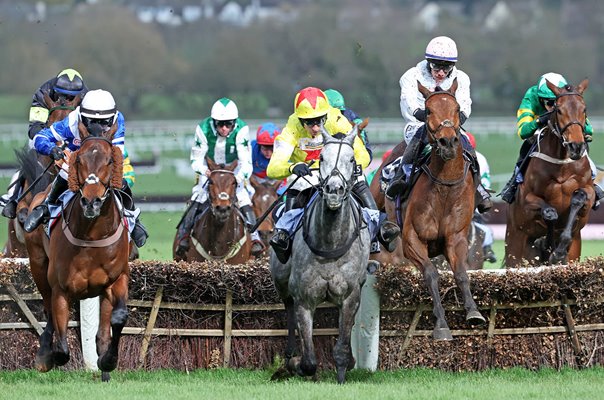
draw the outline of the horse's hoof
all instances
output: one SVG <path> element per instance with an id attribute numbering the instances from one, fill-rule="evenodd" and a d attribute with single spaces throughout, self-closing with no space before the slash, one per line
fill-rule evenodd
<path id="1" fill-rule="evenodd" d="M 103 371 L 101 375 L 101 378 L 102 382 L 109 382 L 110 380 L 110 373 L 108 372 Z"/>
<path id="2" fill-rule="evenodd" d="M 55 365 L 52 353 L 48 353 L 48 354 L 42 356 L 38 355 L 36 357 L 35 365 L 36 369 L 40 372 L 47 372 L 54 368 Z"/>
<path id="3" fill-rule="evenodd" d="M 103 356 L 98 359 L 97 364 L 100 370 L 104 372 L 108 372 L 112 371 L 117 367 L 117 363 L 118 359 L 117 356 L 108 355 L 106 352 Z"/>
<path id="4" fill-rule="evenodd" d="M 60 366 L 64 365 L 69 361 L 70 357 L 71 356 L 67 353 L 61 352 L 54 352 L 53 355 L 54 363 L 56 366 Z"/>
<path id="5" fill-rule="evenodd" d="M 432 335 L 434 340 L 453 340 L 453 338 L 451 332 L 449 328 L 435 328 Z"/>
<path id="6" fill-rule="evenodd" d="M 549 207 L 542 210 L 542 216 L 545 221 L 554 221 L 558 219 L 558 215 L 556 210 L 552 207 Z"/>
<path id="7" fill-rule="evenodd" d="M 486 319 L 482 316 L 480 312 L 476 311 L 469 311 L 466 317 L 466 321 L 472 326 L 477 326 L 486 323 Z"/>
<path id="8" fill-rule="evenodd" d="M 337 380 L 338 384 L 343 384 L 345 383 L 345 379 L 346 369 L 342 367 L 341 368 L 337 368 Z"/>

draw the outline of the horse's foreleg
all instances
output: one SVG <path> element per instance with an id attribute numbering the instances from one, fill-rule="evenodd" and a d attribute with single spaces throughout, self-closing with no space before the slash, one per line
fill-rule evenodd
<path id="1" fill-rule="evenodd" d="M 52 316 L 52 312 L 50 310 L 46 312 L 47 319 L 47 323 L 45 328 L 39 339 L 39 349 L 36 355 L 35 366 L 41 372 L 47 372 L 53 368 L 55 364 L 52 348 L 54 332 L 54 326 Z"/>
<path id="2" fill-rule="evenodd" d="M 42 297 L 47 323 L 45 328 L 39 339 L 39 349 L 36 355 L 36 359 L 35 364 L 37 369 L 42 372 L 46 372 L 52 369 L 55 365 L 52 350 L 54 331 L 54 326 L 52 308 L 52 289 L 49 284 L 47 276 L 48 264 L 48 260 L 44 254 L 40 257 L 30 257 L 30 269 L 35 283 Z"/>
<path id="3" fill-rule="evenodd" d="M 361 291 L 361 287 L 357 287 L 344 301 L 339 311 L 339 336 L 336 344 L 334 348 L 334 356 L 337 372 L 337 379 L 339 384 L 344 383 L 346 371 L 353 368 L 355 363 L 354 357 L 352 353 L 351 342 L 351 333 L 355 320 L 355 316 L 359 308 Z"/>
<path id="4" fill-rule="evenodd" d="M 311 376 L 315 375 L 317 369 L 317 365 L 315 352 L 312 334 L 313 330 L 313 321 L 314 309 L 310 309 L 306 307 L 296 303 L 295 308 L 296 323 L 298 328 L 298 332 L 302 343 L 302 356 L 291 358 L 288 364 L 288 369 L 302 376 Z"/>
<path id="5" fill-rule="evenodd" d="M 572 194 L 568 218 L 559 239 L 558 244 L 554 251 L 550 255 L 549 260 L 550 264 L 555 264 L 562 263 L 567 260 L 568 256 L 569 248 L 572 238 L 572 229 L 576 222 L 578 213 L 585 205 L 588 199 L 587 193 L 583 189 L 579 189 Z"/>
<path id="6" fill-rule="evenodd" d="M 285 354 L 285 360 L 287 364 L 296 353 L 296 317 L 293 299 L 290 297 L 284 301 L 287 317 L 287 326 L 288 334 L 286 347 Z"/>
<path id="7" fill-rule="evenodd" d="M 60 366 L 64 365 L 69 361 L 70 357 L 67 339 L 67 333 L 70 307 L 70 303 L 66 293 L 56 287 L 52 293 L 52 315 L 53 323 L 55 327 L 57 335 L 57 340 L 55 343 L 53 351 L 53 357 L 55 365 Z"/>
<path id="8" fill-rule="evenodd" d="M 452 340 L 452 336 L 445 318 L 445 315 L 440 296 L 439 289 L 439 275 L 437 269 L 429 258 L 426 244 L 420 241 L 416 234 L 412 232 L 408 235 L 405 231 L 404 250 L 404 256 L 408 259 L 421 271 L 426 285 L 433 301 L 433 313 L 436 318 L 435 326 L 433 332 L 433 338 L 437 340 Z"/>
<path id="9" fill-rule="evenodd" d="M 447 257 L 451 266 L 455 279 L 457 285 L 461 292 L 464 303 L 464 307 L 466 311 L 466 321 L 473 326 L 485 323 L 486 321 L 479 311 L 471 293 L 469 278 L 467 274 L 467 265 L 466 261 L 467 257 L 467 245 L 466 240 L 461 240 L 452 245 L 447 245 Z"/>
<path id="10" fill-rule="evenodd" d="M 119 342 L 123 328 L 127 322 L 128 313 L 126 305 L 128 294 L 128 276 L 122 273 L 118 279 L 112 284 L 110 289 L 111 297 L 110 299 L 112 308 L 110 321 L 112 334 L 107 351 L 100 355 L 99 353 L 98 367 L 104 372 L 109 372 L 113 370 L 117 367 L 118 359 Z M 108 375 L 105 377 L 108 379 Z"/>

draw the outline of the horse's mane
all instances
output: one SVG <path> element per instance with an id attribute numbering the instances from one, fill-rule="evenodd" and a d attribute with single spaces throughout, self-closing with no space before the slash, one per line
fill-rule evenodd
<path id="1" fill-rule="evenodd" d="M 14 150 L 18 166 L 24 178 L 30 183 L 40 176 L 44 170 L 38 161 L 36 151 L 32 149 L 26 144 L 22 148 Z M 46 173 L 42 179 L 36 184 L 31 193 L 34 195 L 42 191 L 50 184 L 51 180 L 50 174 Z"/>

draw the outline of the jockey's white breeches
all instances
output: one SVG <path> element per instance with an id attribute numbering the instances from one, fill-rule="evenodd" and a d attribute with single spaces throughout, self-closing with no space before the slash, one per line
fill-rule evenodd
<path id="1" fill-rule="evenodd" d="M 208 196 L 207 185 L 208 179 L 205 175 L 201 175 L 198 184 L 192 188 L 192 195 L 191 200 L 201 203 L 208 201 Z M 252 204 L 250 195 L 247 189 L 244 181 L 238 183 L 236 190 L 236 197 L 237 203 L 239 208 Z"/>

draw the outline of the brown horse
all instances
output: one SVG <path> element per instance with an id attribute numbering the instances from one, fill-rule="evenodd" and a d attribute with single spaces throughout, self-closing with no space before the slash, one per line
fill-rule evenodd
<path id="1" fill-rule="evenodd" d="M 27 191 L 32 183 L 42 174 L 44 175 L 29 192 L 17 205 L 17 217 L 8 221 L 8 236 L 4 254 L 8 257 L 27 257 L 27 252 L 25 242 L 25 232 L 23 228 L 23 224 L 27 218 L 29 205 L 36 194 L 46 189 L 52 180 L 52 176 L 57 173 L 57 169 L 53 165 L 46 172 L 42 166 L 46 166 L 53 161 L 47 156 L 40 155 L 34 150 L 27 145 L 22 149 L 15 151 L 19 170 L 23 181 L 23 191 Z M 44 95 L 45 104 L 49 107 L 49 115 L 46 125 L 48 127 L 66 117 L 80 103 L 80 94 L 70 101 L 63 98 L 56 101 L 52 100 L 47 92 Z"/>
<path id="2" fill-rule="evenodd" d="M 43 372 L 66 363 L 70 358 L 67 340 L 67 330 L 71 304 L 76 300 L 101 296 L 99 329 L 97 336 L 98 365 L 102 372 L 102 381 L 109 381 L 109 372 L 117 367 L 120 336 L 128 315 L 126 305 L 128 294 L 129 268 L 128 264 L 129 244 L 128 230 L 124 226 L 123 213 L 118 206 L 115 191 L 122 187 L 123 157 L 119 148 L 112 145 L 110 139 L 99 137 L 85 137 L 80 148 L 69 156 L 69 189 L 76 194 L 57 219 L 49 238 L 42 233 L 41 247 L 36 233 L 45 228 L 41 226 L 29 234 L 26 241 L 30 259 L 30 267 L 35 282 L 42 296 L 48 322 L 40 340 L 40 346 L 36 358 L 36 367 Z M 32 209 L 43 197 L 38 194 L 32 203 Z M 113 135 L 116 129 L 115 125 L 108 135 Z M 53 346 L 53 337 L 56 333 L 56 341 Z"/>
<path id="3" fill-rule="evenodd" d="M 433 312 L 436 318 L 433 337 L 439 340 L 451 340 L 452 336 L 446 321 L 439 291 L 439 274 L 431 259 L 442 253 L 450 265 L 463 298 L 467 322 L 473 325 L 485 322 L 477 307 L 470 291 L 469 280 L 466 270 L 468 269 L 468 234 L 474 209 L 474 185 L 469 163 L 464 159 L 460 132 L 459 105 L 454 97 L 457 86 L 456 79 L 448 91 L 430 91 L 418 82 L 418 88 L 424 97 L 427 116 L 426 129 L 429 141 L 432 147 L 430 161 L 422 167 L 422 171 L 408 199 L 401 209 L 403 239 L 402 243 L 404 256 L 421 271 L 433 301 Z M 390 220 L 396 220 L 396 203 L 390 201 L 386 204 Z"/>
<path id="4" fill-rule="evenodd" d="M 249 260 L 251 256 L 251 239 L 245 224 L 245 220 L 237 206 L 236 192 L 237 182 L 234 172 L 237 165 L 236 161 L 227 166 L 217 164 L 210 159 L 206 158 L 210 172 L 208 183 L 208 195 L 210 204 L 197 218 L 193 227 L 190 239 L 191 245 L 183 260 L 188 261 L 218 260 L 231 264 L 240 264 Z M 173 244 L 173 255 L 176 260 L 177 237 Z"/>
<path id="5" fill-rule="evenodd" d="M 254 212 L 257 218 L 260 218 L 265 212 L 278 199 L 277 190 L 283 181 L 279 180 L 262 179 L 253 175 L 250 178 L 250 182 L 255 191 L 251 200 Z M 272 236 L 274 229 L 274 223 L 271 212 L 266 217 L 260 224 L 257 229 L 261 238 L 267 249 L 269 248 L 269 241 Z"/>
<path id="6" fill-rule="evenodd" d="M 586 120 L 586 106 L 582 95 L 589 84 L 586 78 L 577 86 L 569 86 L 559 88 L 549 82 L 546 83 L 556 96 L 554 110 L 548 125 L 540 132 L 537 149 L 531 154 L 531 160 L 524 175 L 524 182 L 520 184 L 514 201 L 511 205 L 507 214 L 506 245 L 505 263 L 507 267 L 516 267 L 525 262 L 532 264 L 557 264 L 579 259 L 581 252 L 581 230 L 587 222 L 589 214 L 595 200 L 591 170 L 587 154 L 588 149 L 584 136 Z"/>

